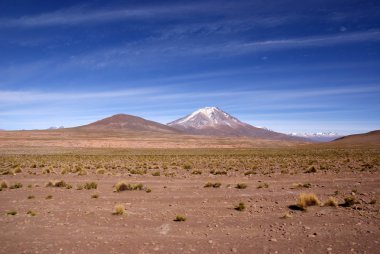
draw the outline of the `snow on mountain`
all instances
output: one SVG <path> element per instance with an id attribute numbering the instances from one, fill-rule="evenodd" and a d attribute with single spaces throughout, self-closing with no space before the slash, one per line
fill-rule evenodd
<path id="1" fill-rule="evenodd" d="M 275 132 L 262 127 L 261 128 L 250 125 L 241 121 L 227 113 L 217 107 L 206 107 L 197 110 L 190 114 L 184 117 L 169 123 L 166 125 L 190 134 L 220 136 L 240 136 L 261 138 L 265 139 L 288 140 L 292 140 L 305 141 L 305 139 L 298 137 L 294 137 L 284 134 Z"/>
<path id="2" fill-rule="evenodd" d="M 242 122 L 216 107 L 206 107 L 198 110 L 185 117 L 179 119 L 168 124 L 169 126 L 174 125 L 180 125 L 186 127 L 190 127 L 200 129 L 207 127 L 213 126 L 224 125 L 232 127 L 243 124 Z"/>
<path id="3" fill-rule="evenodd" d="M 290 133 L 289 135 L 291 136 L 302 137 L 310 139 L 315 141 L 326 142 L 334 140 L 343 136 L 338 134 L 339 133 L 331 132 L 317 132 L 315 133 Z"/>

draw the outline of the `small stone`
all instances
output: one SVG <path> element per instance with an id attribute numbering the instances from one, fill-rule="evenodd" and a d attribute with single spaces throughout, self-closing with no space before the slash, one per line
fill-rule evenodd
<path id="1" fill-rule="evenodd" d="M 236 248 L 232 248 L 231 250 L 233 253 L 237 253 L 237 249 Z"/>
<path id="2" fill-rule="evenodd" d="M 273 242 L 277 242 L 277 239 L 275 238 L 271 238 L 270 241 Z"/>

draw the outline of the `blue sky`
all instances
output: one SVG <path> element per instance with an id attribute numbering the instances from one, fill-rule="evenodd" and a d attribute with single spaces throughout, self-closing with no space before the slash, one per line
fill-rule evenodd
<path id="1" fill-rule="evenodd" d="M 333 131 L 343 134 L 363 132 L 380 128 L 380 2 L 363 0 L 261 1 L 49 1 L 1 0 L 0 5 L 0 128 L 9 130 L 20 129 L 39 129 L 62 125 L 67 127 L 85 124 L 118 113 L 127 113 L 164 123 L 174 120 L 204 106 L 217 106 L 244 121 L 256 126 L 264 126 L 279 132 L 302 132 Z"/>

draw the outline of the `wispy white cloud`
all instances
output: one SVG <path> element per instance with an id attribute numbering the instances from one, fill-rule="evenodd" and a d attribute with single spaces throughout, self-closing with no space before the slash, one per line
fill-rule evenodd
<path id="1" fill-rule="evenodd" d="M 150 94 L 154 94 L 158 90 L 154 88 L 144 88 L 140 89 L 136 88 L 138 89 L 133 89 L 113 91 L 93 92 L 51 92 L 29 91 L 0 91 L 1 103 L 26 103 L 37 102 L 44 103 L 54 101 L 65 101 L 93 99 L 110 99 L 120 97 L 125 97 L 146 96 Z"/>
<path id="2" fill-rule="evenodd" d="M 341 87 L 306 89 L 288 89 L 248 90 L 226 90 L 203 92 L 204 91 L 182 92 L 176 92 L 174 87 L 167 86 L 165 87 L 150 87 L 121 90 L 92 92 L 94 91 L 85 92 L 81 91 L 75 92 L 58 92 L 24 91 L 18 91 L 0 90 L 1 103 L 24 103 L 39 102 L 43 103 L 53 101 L 77 101 L 99 99 L 126 98 L 124 97 L 149 101 L 193 99 L 206 98 L 225 98 L 229 97 L 236 98 L 236 96 L 254 98 L 260 98 L 271 101 L 278 100 L 285 100 L 297 98 L 317 97 L 352 94 L 356 94 L 380 92 L 380 86 L 370 85 L 364 85 L 360 86 Z"/>
<path id="3" fill-rule="evenodd" d="M 39 15 L 29 16 L 25 16 L 13 19 L 4 19 L 0 20 L 0 26 L 17 27 L 39 27 L 61 25 L 73 25 L 93 23 L 112 22 L 122 20 L 133 20 L 146 19 L 156 17 L 166 17 L 169 15 L 180 15 L 184 13 L 198 12 L 202 12 L 203 8 L 198 5 L 192 4 L 193 5 L 186 4 L 188 5 L 175 5 L 167 6 L 161 5 L 145 7 L 138 7 L 111 9 L 104 9 L 98 10 L 89 8 L 89 6 L 76 6 L 47 13 L 43 13 Z"/>
<path id="4" fill-rule="evenodd" d="M 69 60 L 67 64 L 81 66 L 87 68 L 103 68 L 113 66 L 137 66 L 142 65 L 147 66 L 148 61 L 151 66 L 162 62 L 163 59 L 168 62 L 172 61 L 178 61 L 179 58 L 186 57 L 194 57 L 205 56 L 210 57 L 223 58 L 250 53 L 259 53 L 300 48 L 324 47 L 373 41 L 374 42 L 380 41 L 380 30 L 367 31 L 328 35 L 269 40 L 261 41 L 247 41 L 247 40 L 227 42 L 217 42 L 205 44 L 204 41 L 168 40 L 163 41 L 152 39 L 141 41 L 137 43 L 129 43 L 119 47 L 106 48 L 102 50 L 98 50 L 73 57 Z"/>

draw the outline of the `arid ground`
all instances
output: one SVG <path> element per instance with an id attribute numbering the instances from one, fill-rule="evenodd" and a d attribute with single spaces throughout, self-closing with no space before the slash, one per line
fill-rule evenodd
<path id="1" fill-rule="evenodd" d="M 1 148 L 0 166 L 2 190 L 0 194 L 0 253 L 378 253 L 380 246 L 380 219 L 379 206 L 380 194 L 380 149 L 374 146 L 351 149 L 346 148 L 317 146 L 298 146 L 289 148 L 225 149 L 81 149 L 27 147 L 16 149 Z M 308 200 L 298 200 L 301 193 L 311 194 Z M 115 206 L 120 206 L 118 212 L 123 214 L 116 214 Z M 177 217 L 186 221 L 175 221 Z"/>

